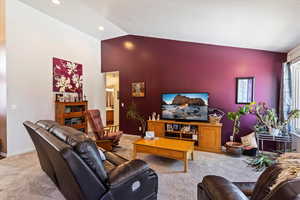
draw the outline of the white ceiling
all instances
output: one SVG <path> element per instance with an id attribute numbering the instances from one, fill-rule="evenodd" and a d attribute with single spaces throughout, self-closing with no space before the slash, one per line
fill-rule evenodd
<path id="1" fill-rule="evenodd" d="M 70 25 L 77 29 L 90 35 L 101 40 L 107 39 L 129 34 L 123 30 L 106 19 L 97 11 L 84 4 L 84 0 L 60 0 L 61 5 L 56 5 L 52 3 L 52 0 L 18 0 L 28 5 L 41 11 L 46 14 L 59 20 L 66 24 Z M 100 26 L 106 27 L 104 31 L 99 31 L 98 28 Z"/>
<path id="2" fill-rule="evenodd" d="M 102 38 L 106 31 L 115 33 L 106 35 L 108 36 L 131 34 L 156 37 L 179 40 L 222 45 L 229 46 L 259 49 L 281 52 L 287 52 L 293 48 L 300 44 L 300 0 L 201 0 L 59 0 L 62 2 L 61 6 L 54 6 L 50 4 L 51 0 L 21 0 L 75 27 L 94 36 L 99 37 L 99 32 L 96 28 L 102 23 L 101 16 L 112 23 L 107 22 L 103 23 L 105 30 L 100 39 Z"/>

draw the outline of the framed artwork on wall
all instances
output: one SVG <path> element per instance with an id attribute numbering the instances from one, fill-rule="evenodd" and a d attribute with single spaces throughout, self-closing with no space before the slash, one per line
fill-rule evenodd
<path id="1" fill-rule="evenodd" d="M 253 77 L 240 77 L 236 78 L 236 104 L 249 104 L 254 101 L 254 86 L 255 78 Z"/>
<path id="2" fill-rule="evenodd" d="M 145 82 L 133 82 L 132 85 L 132 96 L 135 97 L 145 97 Z"/>
<path id="3" fill-rule="evenodd" d="M 53 92 L 68 93 L 77 93 L 82 94 L 83 82 L 83 68 L 82 64 L 80 64 L 65 60 L 57 58 L 53 58 Z"/>

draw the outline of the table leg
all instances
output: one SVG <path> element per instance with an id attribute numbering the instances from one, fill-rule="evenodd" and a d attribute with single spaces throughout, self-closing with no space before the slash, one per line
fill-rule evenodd
<path id="1" fill-rule="evenodd" d="M 184 172 L 187 172 L 188 166 L 188 154 L 186 151 L 184 158 Z"/>
<path id="2" fill-rule="evenodd" d="M 137 155 L 136 149 L 134 144 L 133 146 L 133 159 L 136 159 Z"/>
<path id="3" fill-rule="evenodd" d="M 192 151 L 191 154 L 191 160 L 194 160 L 194 151 Z"/>

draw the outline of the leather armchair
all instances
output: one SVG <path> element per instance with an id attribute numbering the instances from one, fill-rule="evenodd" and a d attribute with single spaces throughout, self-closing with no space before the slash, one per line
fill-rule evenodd
<path id="1" fill-rule="evenodd" d="M 259 178 L 257 182 L 231 182 L 222 177 L 216 176 L 208 176 L 204 177 L 202 182 L 198 184 L 198 200 L 300 200 L 300 178 L 282 182 L 272 190 L 269 188 L 275 183 L 276 179 L 281 172 L 281 168 L 275 164 L 264 171 Z"/>
<path id="2" fill-rule="evenodd" d="M 118 130 L 118 126 L 114 125 L 106 127 L 104 127 L 102 122 L 101 115 L 99 110 L 89 110 L 86 112 L 88 120 L 96 139 L 96 141 L 95 141 L 97 145 L 108 150 L 109 141 L 112 146 L 117 146 L 119 143 L 119 141 L 123 133 L 122 132 Z"/>
<path id="3" fill-rule="evenodd" d="M 101 148 L 97 148 L 96 144 L 85 134 L 77 130 L 70 127 L 61 126 L 55 122 L 42 120 L 35 124 L 28 121 L 23 123 L 32 139 L 37 151 L 41 167 L 46 174 L 48 175 L 65 197 L 68 200 L 123 200 L 124 198 L 132 200 L 156 200 L 157 196 L 158 178 L 156 173 L 142 160 L 133 160 L 129 161 L 121 156 Z M 100 151 L 106 156 L 100 156 Z"/>

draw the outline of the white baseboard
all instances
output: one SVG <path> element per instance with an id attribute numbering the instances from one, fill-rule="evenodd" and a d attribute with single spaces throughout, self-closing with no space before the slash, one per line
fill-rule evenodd
<path id="1" fill-rule="evenodd" d="M 30 148 L 22 151 L 10 153 L 7 154 L 6 157 L 18 156 L 19 155 L 31 152 L 34 152 L 35 150 L 35 148 Z"/>

